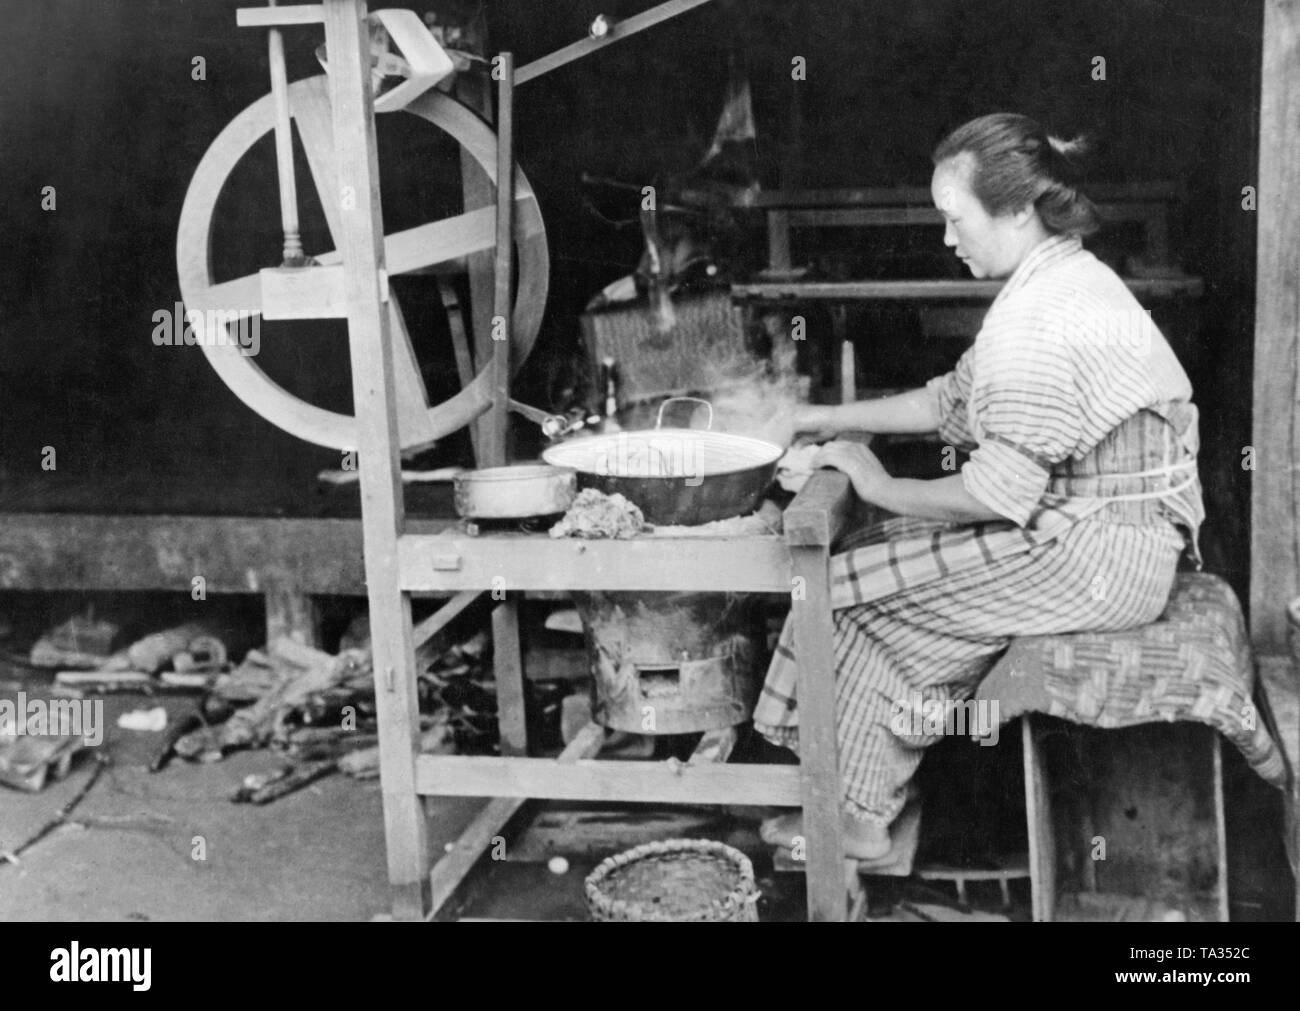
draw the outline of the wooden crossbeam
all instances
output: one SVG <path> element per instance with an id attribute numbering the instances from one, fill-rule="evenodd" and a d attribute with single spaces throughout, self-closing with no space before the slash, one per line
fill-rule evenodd
<path id="1" fill-rule="evenodd" d="M 417 758 L 416 786 L 421 795 L 514 797 L 640 803 L 800 806 L 800 766 L 791 765 L 735 765 L 707 763 L 697 765 L 670 761 L 581 761 L 566 765 L 548 759 L 421 755 Z"/>
<path id="2" fill-rule="evenodd" d="M 523 796 L 498 797 L 491 799 L 430 871 L 431 916 L 435 915 L 452 897 L 487 849 L 526 803 L 528 798 Z M 605 739 L 605 729 L 591 721 L 579 732 L 556 760 L 557 764 L 570 765 L 580 760 L 593 758 L 598 754 Z"/>
<path id="3" fill-rule="evenodd" d="M 791 593 L 789 550 L 780 536 L 729 538 L 665 538 L 649 536 L 617 541 L 589 541 L 577 539 L 545 539 L 523 534 L 497 534 L 474 537 L 452 532 L 438 536 L 405 534 L 398 543 L 402 585 L 409 591 L 446 592 L 492 587 L 494 579 L 506 581 L 505 590 L 651 590 L 692 592 L 714 590 L 753 593 Z"/>
<path id="4" fill-rule="evenodd" d="M 651 9 L 619 22 L 614 23 L 608 34 L 602 37 L 583 39 L 526 65 L 519 69 L 515 77 L 515 85 L 521 85 L 602 48 L 628 38 L 648 28 L 710 2 L 710 0 L 670 0 Z"/>
<path id="5" fill-rule="evenodd" d="M 296 26 L 322 23 L 325 19 L 323 4 L 303 4 L 301 5 L 275 6 L 262 8 L 241 8 L 236 10 L 236 22 L 238 27 L 252 27 L 269 28 L 279 26 Z"/>
<path id="6" fill-rule="evenodd" d="M 483 591 L 471 590 L 458 593 L 440 608 L 413 628 L 412 639 L 414 647 L 417 651 L 435 635 L 482 595 Z"/>
<path id="7" fill-rule="evenodd" d="M 490 799 L 447 852 L 430 870 L 430 915 L 435 915 L 453 896 L 495 838 L 503 832 L 510 821 L 527 802 L 526 798 L 518 797 Z"/>
<path id="8" fill-rule="evenodd" d="M 734 284 L 731 289 L 732 299 L 743 300 L 851 301 L 860 300 L 899 301 L 967 301 L 990 302 L 1002 287 L 1002 281 L 968 280 L 865 280 L 840 282 L 765 282 Z M 1198 298 L 1204 293 L 1204 280 L 1190 276 L 1183 278 L 1135 278 L 1123 279 L 1131 292 L 1140 300 L 1181 297 Z"/>

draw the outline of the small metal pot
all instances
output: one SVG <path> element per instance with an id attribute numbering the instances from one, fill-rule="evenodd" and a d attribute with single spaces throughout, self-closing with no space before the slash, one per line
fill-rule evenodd
<path id="1" fill-rule="evenodd" d="M 778 461 L 784 452 L 780 446 L 761 440 L 706 430 L 658 427 L 640 432 L 622 432 L 571 440 L 543 451 L 546 462 L 576 470 L 580 487 L 594 487 L 608 494 L 620 493 L 641 509 L 648 523 L 659 525 L 696 525 L 747 514 L 756 510 L 774 478 Z"/>
<path id="2" fill-rule="evenodd" d="M 455 509 L 462 518 L 484 520 L 508 520 L 565 513 L 572 504 L 577 492 L 576 473 L 571 469 L 543 464 L 521 464 L 467 471 L 455 477 L 453 483 Z"/>

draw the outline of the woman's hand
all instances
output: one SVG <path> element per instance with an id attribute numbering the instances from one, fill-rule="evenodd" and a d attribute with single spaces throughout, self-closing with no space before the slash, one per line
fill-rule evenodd
<path id="1" fill-rule="evenodd" d="M 893 480 L 874 453 L 863 443 L 838 440 L 824 445 L 812 462 L 813 468 L 830 467 L 840 471 L 848 476 L 858 497 L 867 502 L 878 504 L 881 492 Z"/>
<path id="2" fill-rule="evenodd" d="M 839 431 L 834 425 L 834 408 L 829 406 L 799 405 L 794 410 L 778 411 L 768 417 L 750 434 L 783 447 L 806 444 L 810 442 L 823 442 L 836 436 Z M 715 410 L 720 409 L 715 401 Z"/>
<path id="3" fill-rule="evenodd" d="M 794 433 L 800 443 L 823 443 L 837 437 L 843 429 L 838 416 L 838 405 L 801 405 L 795 412 L 793 420 Z"/>

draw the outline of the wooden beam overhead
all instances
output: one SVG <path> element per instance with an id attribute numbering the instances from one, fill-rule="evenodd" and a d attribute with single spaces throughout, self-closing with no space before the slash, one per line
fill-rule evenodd
<path id="1" fill-rule="evenodd" d="M 964 279 L 960 280 L 873 280 L 830 282 L 777 281 L 732 284 L 732 298 L 742 300 L 803 301 L 876 301 L 991 302 L 1003 285 L 1003 281 Z M 1204 292 L 1204 281 L 1198 277 L 1189 276 L 1182 278 L 1124 279 L 1138 301 L 1169 298 L 1199 298 Z"/>
<path id="2" fill-rule="evenodd" d="M 515 84 L 520 85 L 602 48 L 627 38 L 655 25 L 701 6 L 711 0 L 670 0 L 653 8 L 613 24 L 607 35 L 597 38 L 588 37 L 523 66 L 515 75 Z"/>

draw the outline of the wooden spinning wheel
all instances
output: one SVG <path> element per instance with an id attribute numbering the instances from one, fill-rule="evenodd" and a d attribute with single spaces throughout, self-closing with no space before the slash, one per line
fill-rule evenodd
<path id="1" fill-rule="evenodd" d="M 313 318 L 345 315 L 337 303 L 342 257 L 335 251 L 313 253 L 315 265 L 287 267 L 219 282 L 213 275 L 211 251 L 214 211 L 221 193 L 238 163 L 258 141 L 276 128 L 276 95 L 268 94 L 235 117 L 213 142 L 199 164 L 184 200 L 178 233 L 177 258 L 180 288 L 188 312 L 209 313 L 208 333 L 225 330 L 227 340 L 203 341 L 203 351 L 223 382 L 247 406 L 277 426 L 306 441 L 328 447 L 353 450 L 359 443 L 355 418 L 302 401 L 269 377 L 253 358 L 242 352 L 230 327 L 244 317 Z M 491 361 L 483 362 L 475 379 L 448 401 L 430 406 L 396 294 L 389 292 L 387 310 L 394 341 L 394 380 L 400 448 L 418 449 L 470 423 L 491 407 Z M 514 229 L 518 282 L 509 328 L 512 371 L 517 371 L 535 342 L 547 296 L 549 263 L 545 229 L 534 191 L 522 171 L 516 170 Z M 496 247 L 495 210 L 492 206 L 384 236 L 388 276 L 415 272 Z M 327 76 L 321 75 L 286 86 L 288 109 L 297 128 L 332 237 L 340 235 L 340 218 L 350 201 L 367 201 L 368 194 L 344 194 L 337 185 Z M 437 90 L 425 92 L 403 108 L 453 137 L 496 184 L 497 139 L 491 128 L 464 106 Z M 291 288 L 301 294 L 288 305 L 270 306 L 267 274 L 273 275 L 279 292 Z"/>

